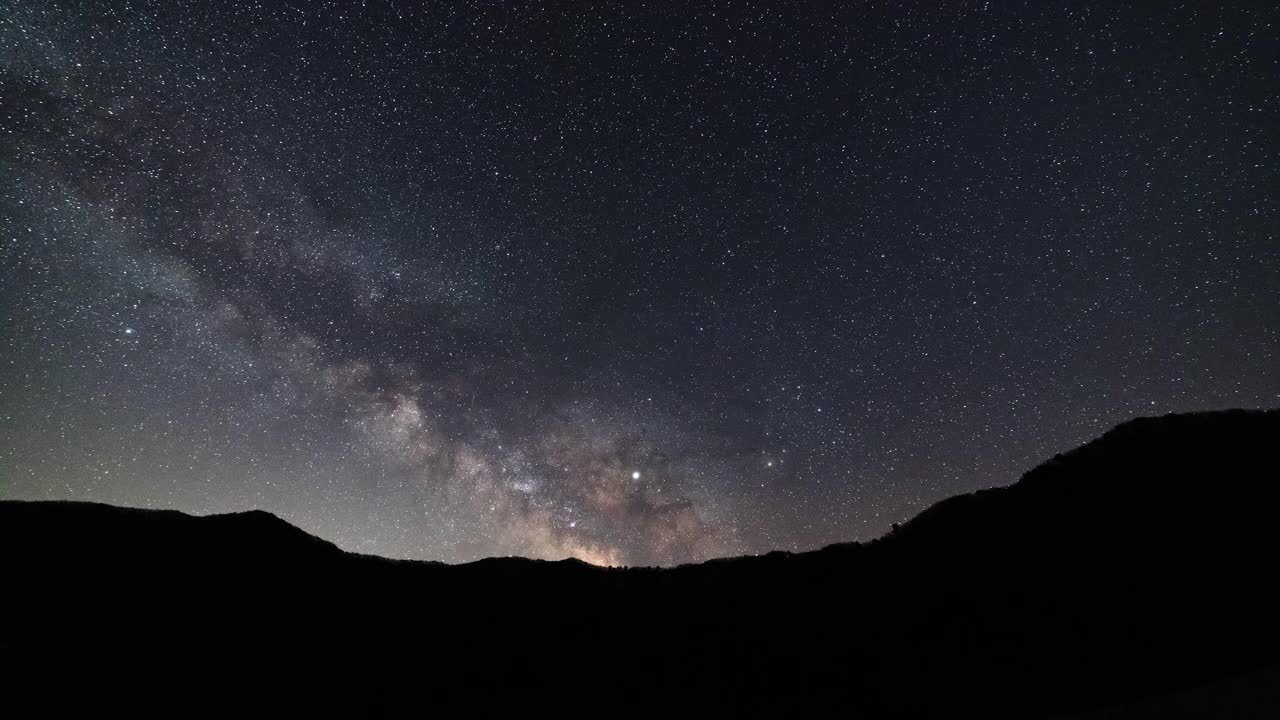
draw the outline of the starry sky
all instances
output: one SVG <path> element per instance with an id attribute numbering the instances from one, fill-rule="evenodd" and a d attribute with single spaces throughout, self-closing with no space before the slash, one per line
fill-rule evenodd
<path id="1" fill-rule="evenodd" d="M 87 500 L 206 513 L 262 508 L 352 551 L 456 562 L 503 554 L 655 566 L 874 538 L 942 497 L 1015 481 L 1022 471 L 1135 415 L 1280 404 L 1280 13 L 1269 3 L 935 3 L 252 2 L 0 0 L 0 498 Z"/>

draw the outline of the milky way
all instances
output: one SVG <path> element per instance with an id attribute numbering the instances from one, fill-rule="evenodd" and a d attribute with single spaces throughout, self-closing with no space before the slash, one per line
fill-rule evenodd
<path id="1" fill-rule="evenodd" d="M 7 1 L 0 17 L 0 497 L 89 500 L 208 513 L 261 507 L 353 551 L 455 562 L 511 554 L 612 564 L 670 564 L 873 537 L 947 495 L 1015 481 L 1021 471 L 1134 415 L 1280 403 L 1279 16 L 1267 3 L 1221 11 L 1196 3 L 1134 10 L 1099 4 L 810 5 L 544 4 L 61 2 Z"/>

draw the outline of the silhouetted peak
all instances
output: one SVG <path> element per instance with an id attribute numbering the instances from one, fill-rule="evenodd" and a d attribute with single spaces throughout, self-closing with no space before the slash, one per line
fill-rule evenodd
<path id="1" fill-rule="evenodd" d="M 269 533 L 287 532 L 292 533 L 305 533 L 300 529 L 271 512 L 259 509 L 252 509 L 243 511 L 197 516 L 197 519 L 205 522 L 238 527 L 246 531 Z"/>
<path id="2" fill-rule="evenodd" d="M 556 561 L 560 564 L 570 566 L 575 566 L 598 567 L 577 557 L 570 556 Z"/>
<path id="3" fill-rule="evenodd" d="M 248 510 L 222 514 L 227 517 L 243 518 L 250 521 L 263 523 L 276 522 L 285 522 L 276 515 L 268 511 L 260 509 L 251 509 Z"/>
<path id="4" fill-rule="evenodd" d="M 883 539 L 800 553 L 778 552 L 670 568 L 598 569 L 578 559 L 491 558 L 458 566 L 348 555 L 263 510 L 205 516 L 81 503 L 0 502 L 0 565 L 7 574 L 0 600 L 26 637 L 13 645 L 40 676 L 64 678 L 66 662 L 78 663 L 84 678 L 114 667 L 206 677 L 246 665 L 277 687 L 341 686 L 364 658 L 393 659 L 377 665 L 377 693 L 417 706 L 424 676 L 443 686 L 470 686 L 478 668 L 503 667 L 551 688 L 572 668 L 579 686 L 613 687 L 620 678 L 643 678 L 647 687 L 700 679 L 682 688 L 721 701 L 725 687 L 760 696 L 824 697 L 851 704 L 859 717 L 1042 717 L 1188 687 L 1264 666 L 1280 656 L 1280 583 L 1270 568 L 1280 548 L 1280 411 L 1211 413 L 1138 419 L 1118 426 L 1086 445 L 1045 462 L 1012 485 L 963 495 L 936 504 Z M 388 684 L 385 668 L 405 668 L 412 677 Z"/>
<path id="5" fill-rule="evenodd" d="M 1140 520 L 1149 523 L 1156 519 L 1219 511 L 1228 506 L 1245 505 L 1242 520 L 1251 508 L 1243 499 L 1257 493 L 1256 484 L 1270 480 L 1257 465 L 1259 454 L 1280 446 L 1280 410 L 1230 410 L 1136 418 L 1118 425 L 1085 445 L 1054 456 L 1023 475 L 1016 484 L 956 496 L 937 502 L 889 534 L 888 539 L 945 533 L 958 537 L 978 536 L 997 530 L 1023 535 L 1069 528 L 1073 534 L 1115 531 Z"/>

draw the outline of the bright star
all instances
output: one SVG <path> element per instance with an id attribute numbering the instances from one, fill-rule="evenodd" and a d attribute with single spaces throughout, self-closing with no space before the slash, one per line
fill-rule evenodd
<path id="1" fill-rule="evenodd" d="M 634 471 L 632 474 L 632 479 L 634 480 L 638 480 L 642 474 L 638 471 Z"/>

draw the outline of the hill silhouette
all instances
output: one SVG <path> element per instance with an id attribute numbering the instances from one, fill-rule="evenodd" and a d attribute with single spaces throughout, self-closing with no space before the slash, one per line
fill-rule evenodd
<path id="1" fill-rule="evenodd" d="M 950 498 L 876 541 L 663 569 L 606 569 L 575 561 L 496 559 L 461 565 L 399 561 L 349 554 L 262 511 L 205 517 L 73 502 L 0 502 L 0 648 L 11 693 L 48 709 L 121 705 L 196 710 L 232 704 L 250 712 L 351 709 L 426 712 L 463 700 L 472 710 L 533 709 L 565 710 L 832 707 L 851 717 L 1177 717 L 1179 712 L 1270 718 L 1280 709 L 1280 508 L 1280 411 L 1229 411 L 1136 419 L 1032 470 L 1014 485 Z"/>

